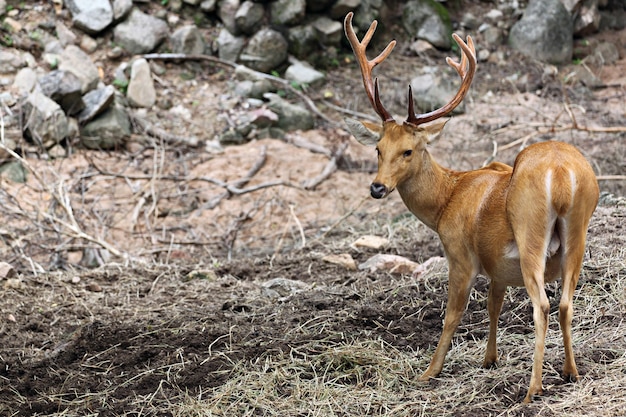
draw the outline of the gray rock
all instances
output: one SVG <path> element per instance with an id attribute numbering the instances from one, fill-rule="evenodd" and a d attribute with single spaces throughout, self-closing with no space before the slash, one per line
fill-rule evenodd
<path id="1" fill-rule="evenodd" d="M 133 0 L 113 0 L 113 15 L 114 21 L 118 22 L 119 21 L 127 17 L 132 9 L 133 5 Z"/>
<path id="2" fill-rule="evenodd" d="M 219 0 L 217 6 L 217 14 L 226 29 L 228 29 L 234 36 L 239 34 L 237 26 L 235 20 L 235 15 L 240 6 L 240 0 Z"/>
<path id="3" fill-rule="evenodd" d="M 63 47 L 64 47 L 70 44 L 76 44 L 77 36 L 60 20 L 55 21 L 55 28 L 59 43 Z"/>
<path id="4" fill-rule="evenodd" d="M 20 53 L 20 52 L 14 49 L 10 49 L 2 48 L 0 51 L 0 73 L 15 73 L 19 69 L 27 65 L 26 61 Z"/>
<path id="5" fill-rule="evenodd" d="M 244 46 L 245 41 L 244 38 L 233 35 L 226 28 L 222 28 L 216 40 L 216 44 L 218 49 L 218 55 L 220 59 L 232 62 L 237 62 Z"/>
<path id="6" fill-rule="evenodd" d="M 611 65 L 620 59 L 618 47 L 614 44 L 609 42 L 602 42 L 595 47 L 592 54 L 585 58 L 585 63 L 591 65 L 598 66 Z"/>
<path id="7" fill-rule="evenodd" d="M 262 25 L 265 11 L 263 5 L 250 1 L 244 1 L 235 14 L 235 22 L 238 29 L 243 33 L 247 35 L 251 35 L 259 29 Z"/>
<path id="8" fill-rule="evenodd" d="M 343 25 L 339 22 L 323 16 L 315 20 L 312 24 L 314 30 L 318 41 L 324 45 L 339 45 L 344 36 L 343 31 Z"/>
<path id="9" fill-rule="evenodd" d="M 19 183 L 26 183 L 27 179 L 27 171 L 22 165 L 19 161 L 10 161 L 0 166 L 0 175 L 6 178 L 12 182 Z"/>
<path id="10" fill-rule="evenodd" d="M 81 128 L 80 132 L 81 144 L 89 149 L 112 149 L 121 146 L 131 134 L 131 125 L 129 117 L 123 108 L 114 105 L 99 116 Z"/>
<path id="11" fill-rule="evenodd" d="M 217 3 L 217 0 L 205 0 L 200 3 L 200 10 L 206 13 L 211 13 L 215 11 Z"/>
<path id="12" fill-rule="evenodd" d="M 246 80 L 238 81 L 235 85 L 233 90 L 235 94 L 242 97 L 259 99 L 263 97 L 265 93 L 275 91 L 274 87 L 270 81 L 265 79 L 264 79 L 254 81 L 250 80 Z"/>
<path id="13" fill-rule="evenodd" d="M 271 18 L 273 24 L 281 26 L 291 26 L 299 24 L 304 19 L 306 10 L 306 0 L 278 0 L 271 3 Z"/>
<path id="14" fill-rule="evenodd" d="M 240 61 L 244 62 L 247 66 L 258 71 L 264 72 L 268 72 L 283 63 L 287 59 L 288 44 L 284 37 L 278 32 L 268 28 L 264 28 L 251 37 L 247 45 L 244 49 L 240 57 Z"/>
<path id="15" fill-rule="evenodd" d="M 115 96 L 115 88 L 110 85 L 92 90 L 83 96 L 83 101 L 85 104 L 85 108 L 77 116 L 78 122 L 84 124 L 90 121 L 103 112 L 114 102 Z"/>
<path id="16" fill-rule="evenodd" d="M 288 33 L 289 53 L 300 59 L 308 58 L 318 47 L 318 43 L 315 29 L 309 24 L 305 25 L 297 26 L 290 29 Z"/>
<path id="17" fill-rule="evenodd" d="M 402 17 L 402 25 L 409 35 L 429 42 L 436 47 L 447 50 L 451 48 L 451 36 L 452 30 L 450 18 L 445 8 L 440 4 L 432 0 L 410 0 L 405 6 Z"/>
<path id="18" fill-rule="evenodd" d="M 127 91 L 127 98 L 130 105 L 136 107 L 141 107 L 150 108 L 156 103 L 156 92 L 151 74 L 150 66 L 146 60 L 141 58 L 134 61 L 131 67 L 131 76 Z"/>
<path id="19" fill-rule="evenodd" d="M 31 67 L 26 67 L 19 70 L 16 75 L 13 81 L 13 87 L 17 90 L 20 95 L 25 95 L 33 91 L 37 83 L 37 74 Z"/>
<path id="20" fill-rule="evenodd" d="M 81 90 L 83 94 L 91 90 L 96 87 L 100 79 L 98 69 L 95 64 L 91 61 L 90 57 L 77 46 L 73 45 L 68 45 L 59 56 L 59 61 L 58 69 L 67 71 L 73 73 L 81 82 Z"/>
<path id="21" fill-rule="evenodd" d="M 64 0 L 65 6 L 69 9 L 72 16 L 72 21 L 75 26 L 89 33 L 99 33 L 112 23 L 113 19 L 113 12 L 109 0 Z"/>
<path id="22" fill-rule="evenodd" d="M 181 53 L 195 55 L 204 54 L 205 48 L 205 44 L 201 34 L 197 27 L 194 25 L 188 25 L 180 28 L 173 33 L 170 38 L 170 43 L 172 48 L 172 52 L 177 53 Z"/>
<path id="23" fill-rule="evenodd" d="M 267 93 L 263 96 L 269 100 L 268 108 L 279 115 L 278 127 L 287 131 L 296 130 L 308 130 L 314 128 L 314 117 L 308 110 L 298 105 L 292 104 L 285 100 L 277 94 L 273 93 Z"/>
<path id="24" fill-rule="evenodd" d="M 71 72 L 63 70 L 55 70 L 39 78 L 39 84 L 42 92 L 48 97 L 58 103 L 67 115 L 74 115 L 83 109 L 85 105 L 82 99 L 82 84 L 80 79 Z"/>
<path id="25" fill-rule="evenodd" d="M 119 24 L 114 29 L 114 42 L 118 43 L 126 50 L 132 54 L 139 54 L 151 52 L 168 36 L 168 27 L 166 22 L 155 17 L 146 14 L 135 8 L 131 12 L 128 18 Z"/>
<path id="26" fill-rule="evenodd" d="M 287 68 L 284 77 L 288 80 L 290 80 L 302 85 L 303 84 L 311 86 L 318 85 L 325 81 L 325 75 L 313 68 L 309 65 L 305 63 L 301 62 L 295 62 Z"/>
<path id="27" fill-rule="evenodd" d="M 448 103 L 457 93 L 460 81 L 456 72 L 450 69 L 443 71 L 437 67 L 424 67 L 419 71 L 419 75 L 413 78 L 410 82 L 413 92 L 413 96 L 416 104 L 420 111 L 425 112 L 431 111 L 441 107 Z M 462 103 L 453 112 L 461 114 L 464 110 L 464 103 Z"/>
<path id="28" fill-rule="evenodd" d="M 581 37 L 587 36 L 598 31 L 600 27 L 601 17 L 598 7 L 598 0 L 587 0 L 582 3 L 574 21 L 574 35 Z"/>
<path id="29" fill-rule="evenodd" d="M 5 15 L 7 5 L 6 3 L 6 0 L 0 0 L 0 17 Z"/>
<path id="30" fill-rule="evenodd" d="M 509 35 L 509 43 L 513 48 L 534 59 L 555 64 L 567 63 L 572 60 L 573 46 L 573 26 L 572 19 L 563 5 L 559 0 L 530 0 L 522 18 L 512 26 Z"/>
<path id="31" fill-rule="evenodd" d="M 36 89 L 26 98 L 23 104 L 24 116 L 23 123 L 25 135 L 41 146 L 48 148 L 56 144 L 65 138 L 68 133 L 68 124 L 66 116 L 61 107 L 55 101 L 44 95 L 40 90 Z"/>
<path id="32" fill-rule="evenodd" d="M 353 11 L 359 7 L 361 3 L 361 0 L 338 0 L 330 9 L 330 17 L 333 19 L 343 19 L 348 12 Z"/>

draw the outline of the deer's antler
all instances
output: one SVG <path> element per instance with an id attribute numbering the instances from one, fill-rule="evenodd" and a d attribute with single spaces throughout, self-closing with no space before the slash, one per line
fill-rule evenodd
<path id="1" fill-rule="evenodd" d="M 392 121 L 394 120 L 390 113 L 385 109 L 380 100 L 378 85 L 378 78 L 372 80 L 372 71 L 374 67 L 384 61 L 389 55 L 395 46 L 396 40 L 391 41 L 383 51 L 374 59 L 368 60 L 366 54 L 366 49 L 377 27 L 377 20 L 372 22 L 362 41 L 359 41 L 352 26 L 352 21 L 353 13 L 349 12 L 346 16 L 344 22 L 344 27 L 346 35 L 352 47 L 354 53 L 360 66 L 365 89 L 371 104 L 384 122 Z"/>
<path id="2" fill-rule="evenodd" d="M 449 57 L 445 61 L 457 71 L 462 80 L 461 86 L 453 99 L 448 103 L 439 109 L 426 113 L 418 115 L 415 114 L 411 87 L 409 85 L 409 92 L 408 117 L 405 123 L 415 126 L 435 120 L 448 114 L 458 106 L 464 98 L 469 89 L 476 70 L 476 60 L 474 43 L 470 36 L 467 37 L 467 44 L 456 34 L 451 35 L 462 50 L 462 56 L 460 64 Z"/>

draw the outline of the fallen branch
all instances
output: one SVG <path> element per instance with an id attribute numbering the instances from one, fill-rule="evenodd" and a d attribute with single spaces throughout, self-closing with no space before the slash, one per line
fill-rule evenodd
<path id="1" fill-rule="evenodd" d="M 321 174 L 311 180 L 303 181 L 302 185 L 304 189 L 310 190 L 314 189 L 321 183 L 325 180 L 337 170 L 337 162 L 343 155 L 348 146 L 348 142 L 343 142 L 334 153 L 329 161 L 323 170 Z"/>
<path id="2" fill-rule="evenodd" d="M 39 184 L 54 200 L 62 209 L 67 216 L 67 220 L 61 219 L 45 211 L 39 211 L 39 214 L 53 223 L 62 226 L 59 232 L 73 238 L 81 239 L 95 244 L 103 248 L 116 257 L 127 259 L 128 255 L 103 239 L 95 237 L 83 231 L 75 218 L 70 198 L 68 196 L 64 186 L 63 180 L 59 178 L 57 189 L 43 179 L 39 172 L 30 164 L 30 162 L 6 145 L 4 133 L 4 119 L 2 110 L 0 108 L 0 148 L 25 167 L 33 176 Z"/>
<path id="3" fill-rule="evenodd" d="M 129 115 L 133 124 L 137 126 L 141 129 L 148 135 L 171 145 L 187 145 L 193 147 L 198 147 L 200 143 L 196 137 L 184 137 L 171 134 L 153 125 L 146 120 L 131 113 Z"/>
<path id="4" fill-rule="evenodd" d="M 206 61 L 234 69 L 242 68 L 254 74 L 259 78 L 263 78 L 281 85 L 292 93 L 299 97 L 314 114 L 328 123 L 333 126 L 338 126 L 338 123 L 321 113 L 311 98 L 292 86 L 290 81 L 285 79 L 251 69 L 249 67 L 208 55 L 196 54 L 164 53 L 143 54 L 143 58 L 150 60 L 163 60 L 167 61 L 178 60 Z"/>

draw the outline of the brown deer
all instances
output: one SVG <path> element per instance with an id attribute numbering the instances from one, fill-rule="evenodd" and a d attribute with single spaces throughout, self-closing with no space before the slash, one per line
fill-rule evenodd
<path id="1" fill-rule="evenodd" d="M 530 145 L 518 154 L 513 167 L 496 162 L 477 170 L 461 172 L 441 167 L 429 154 L 427 145 L 440 136 L 446 121 L 425 125 L 448 114 L 461 102 L 468 91 L 476 70 L 475 47 L 469 35 L 466 44 L 457 34 L 452 35 L 463 53 L 460 64 L 447 57 L 447 63 L 457 71 L 462 80 L 459 91 L 449 103 L 437 110 L 423 114 L 415 114 L 411 87 L 408 94 L 408 119 L 399 124 L 381 104 L 377 79 L 372 80 L 372 69 L 387 58 L 396 44 L 393 40 L 375 59 L 367 60 L 366 49 L 378 24 L 374 21 L 360 43 L 351 24 L 353 14 L 349 12 L 344 21 L 345 31 L 361 69 L 365 90 L 374 109 L 382 119 L 382 124 L 349 120 L 348 125 L 356 140 L 367 145 L 375 145 L 378 155 L 378 173 L 370 188 L 372 197 L 381 199 L 397 189 L 407 208 L 426 225 L 438 233 L 449 264 L 449 291 L 442 334 L 429 366 L 419 380 L 426 381 L 440 373 L 453 336 L 465 311 L 470 291 L 479 273 L 491 279 L 488 296 L 489 332 L 483 367 L 492 367 L 497 362 L 496 330 L 507 286 L 524 286 L 532 302 L 535 331 L 535 345 L 530 383 L 524 402 L 532 402 L 533 396 L 542 394 L 542 369 L 550 306 L 544 285 L 561 277 L 562 293 L 559 306 L 559 318 L 565 351 L 563 374 L 567 381 L 579 380 L 571 341 L 572 303 L 584 255 L 587 228 L 598 201 L 599 189 L 595 175 L 590 165 L 576 148 L 566 143 L 551 141 Z"/>

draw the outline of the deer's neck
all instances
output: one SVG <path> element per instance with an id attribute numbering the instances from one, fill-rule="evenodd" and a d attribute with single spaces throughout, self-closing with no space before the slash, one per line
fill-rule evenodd
<path id="1" fill-rule="evenodd" d="M 456 181 L 457 173 L 453 171 L 441 166 L 435 162 L 431 156 L 425 149 L 421 166 L 415 170 L 409 178 L 397 186 L 397 190 L 408 209 L 421 221 L 427 226 L 437 232 L 437 226 L 439 219 L 450 199 Z"/>

